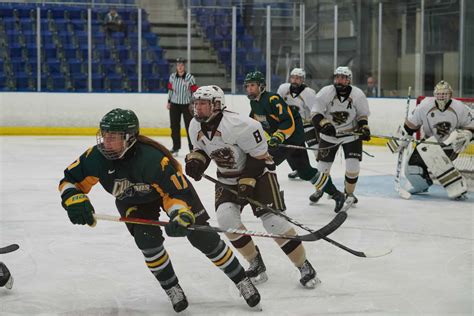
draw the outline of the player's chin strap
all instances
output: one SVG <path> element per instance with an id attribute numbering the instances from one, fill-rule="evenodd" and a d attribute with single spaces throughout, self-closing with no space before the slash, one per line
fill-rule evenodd
<path id="1" fill-rule="evenodd" d="M 315 231 L 308 227 L 296 221 L 285 214 L 261 203 L 257 201 L 247 197 L 246 200 L 250 203 L 256 206 L 276 215 L 284 218 L 293 224 L 305 230 L 314 234 L 318 233 L 318 231 Z M 376 254 L 359 251 L 350 248 L 327 237 L 328 233 L 327 235 L 320 238 L 343 250 L 348 252 L 354 255 L 359 257 L 372 258 L 384 256 L 392 252 L 392 250 L 387 251 L 383 253 Z M 346 212 L 340 211 L 335 217 L 326 227 L 330 226 L 334 222 L 337 220 L 341 223 L 337 223 L 332 227 L 332 231 L 336 230 L 345 220 L 347 216 Z M 203 177 L 212 182 L 221 186 L 226 190 L 236 195 L 239 193 L 235 190 L 213 178 L 203 173 Z M 339 214 L 345 214 L 338 218 Z"/>

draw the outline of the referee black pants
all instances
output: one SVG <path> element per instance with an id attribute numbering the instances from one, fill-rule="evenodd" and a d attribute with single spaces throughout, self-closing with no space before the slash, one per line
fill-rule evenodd
<path id="1" fill-rule="evenodd" d="M 171 103 L 170 110 L 169 109 L 170 117 L 170 122 L 171 134 L 173 145 L 172 149 L 177 150 L 181 149 L 181 137 L 180 133 L 181 127 L 181 114 L 184 120 L 188 141 L 189 150 L 191 151 L 193 148 L 189 135 L 188 130 L 190 122 L 192 118 L 192 115 L 189 109 L 189 104 L 179 104 Z"/>

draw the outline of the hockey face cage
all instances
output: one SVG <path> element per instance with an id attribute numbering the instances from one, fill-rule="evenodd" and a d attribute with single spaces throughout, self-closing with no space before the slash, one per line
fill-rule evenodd
<path id="1" fill-rule="evenodd" d="M 196 120 L 201 123 L 205 123 L 211 121 L 220 110 L 223 103 L 223 91 L 222 94 L 218 91 L 219 89 L 222 91 L 218 86 L 203 86 L 198 89 L 193 95 L 192 101 L 193 103 L 193 115 Z M 208 101 L 210 108 L 209 115 L 202 115 L 197 109 L 197 103 L 202 100 Z M 216 101 L 220 101 L 220 105 L 216 105 Z"/>
<path id="2" fill-rule="evenodd" d="M 442 80 L 435 86 L 433 94 L 436 100 L 436 103 L 440 110 L 443 111 L 447 108 L 446 107 L 451 99 L 452 95 L 452 89 L 448 82 Z"/>
<path id="3" fill-rule="evenodd" d="M 123 158 L 124 154 L 137 142 L 136 134 L 133 134 L 125 132 L 117 132 L 113 131 L 99 130 L 96 135 L 97 143 L 97 147 L 104 157 L 109 160 L 115 160 Z"/>

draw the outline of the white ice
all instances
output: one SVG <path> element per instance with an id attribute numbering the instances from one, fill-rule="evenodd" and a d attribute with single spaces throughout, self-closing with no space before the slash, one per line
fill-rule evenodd
<path id="1" fill-rule="evenodd" d="M 251 311 L 230 281 L 184 238 L 167 238 L 165 244 L 190 305 L 185 315 L 467 315 L 473 315 L 473 193 L 468 201 L 451 201 L 438 185 L 430 189 L 430 193 L 404 200 L 400 199 L 392 187 L 396 158 L 383 147 L 366 147 L 375 158 L 365 156 L 357 189 L 359 204 L 350 210 L 348 219 L 330 238 L 358 250 L 375 252 L 393 249 L 392 254 L 376 259 L 358 258 L 324 241 L 305 243 L 307 255 L 323 283 L 312 291 L 299 286 L 299 273 L 271 239 L 255 238 L 266 262 L 269 278 L 268 282 L 258 286 L 262 296 L 263 312 Z M 165 294 L 145 265 L 141 254 L 122 223 L 101 222 L 94 228 L 72 225 L 61 206 L 57 185 L 64 169 L 89 147 L 95 144 L 95 137 L 2 137 L 0 160 L 0 246 L 18 242 L 20 250 L 0 257 L 8 266 L 15 279 L 13 290 L 0 289 L 0 315 L 175 315 Z M 288 180 L 289 166 L 285 163 L 277 168 L 280 183 L 285 192 L 288 215 L 316 229 L 326 224 L 334 215 L 332 201 L 324 198 L 318 206 L 309 206 L 308 196 L 313 192 L 310 183 Z M 97 213 L 116 215 L 113 199 L 98 184 L 89 195 Z M 211 216 L 211 224 L 216 225 L 213 204 L 213 184 L 203 179 L 195 185 Z M 249 229 L 263 231 L 262 225 L 246 207 L 243 217 Z M 338 157 L 333 168 L 336 185 L 341 189 L 343 180 L 343 161 Z M 158 139 L 169 147 L 171 141 L 167 137 Z M 208 173 L 213 176 L 216 170 L 212 166 Z"/>

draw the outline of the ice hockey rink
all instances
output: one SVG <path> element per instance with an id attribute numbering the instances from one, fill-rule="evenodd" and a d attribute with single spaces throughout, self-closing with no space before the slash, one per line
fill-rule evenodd
<path id="1" fill-rule="evenodd" d="M 329 237 L 353 249 L 369 252 L 383 252 L 393 249 L 392 254 L 379 258 L 358 258 L 324 241 L 304 243 L 309 258 L 323 283 L 312 291 L 299 286 L 299 273 L 271 239 L 255 238 L 266 264 L 269 281 L 258 286 L 262 297 L 262 312 L 250 310 L 232 283 L 184 238 L 167 238 L 165 244 L 190 305 L 183 315 L 470 315 L 474 314 L 473 299 L 473 209 L 474 194 L 470 192 L 468 201 L 451 201 L 439 186 L 432 187 L 429 194 L 415 196 L 410 200 L 402 200 L 393 189 L 396 159 L 385 147 L 364 147 L 374 158 L 364 156 L 356 194 L 359 199 L 358 205 L 350 209 L 347 221 Z M 145 265 L 143 258 L 123 224 L 100 221 L 95 228 L 72 225 L 61 205 L 57 186 L 64 168 L 95 142 L 95 137 L 30 137 L 1 137 L 0 172 L 0 247 L 16 242 L 22 247 L 18 251 L 0 256 L 0 260 L 7 264 L 15 280 L 12 291 L 0 287 L 0 315 L 175 315 L 166 295 Z M 308 196 L 313 192 L 310 184 L 300 181 L 291 181 L 286 177 L 290 167 L 285 163 L 278 168 L 279 180 L 285 195 L 289 216 L 315 229 L 323 226 L 334 216 L 333 201 L 323 198 L 317 206 L 309 205 Z M 89 195 L 97 213 L 116 215 L 113 199 L 98 184 Z M 204 179 L 194 184 L 211 216 L 211 224 L 216 225 L 213 204 L 213 184 Z M 339 155 L 332 169 L 336 184 L 341 189 L 343 181 L 343 162 Z M 262 226 L 246 207 L 243 217 L 249 229 L 264 231 Z M 169 147 L 170 138 L 156 138 Z M 207 174 L 215 176 L 215 168 L 212 164 Z M 183 161 L 184 151 L 179 158 Z"/>

